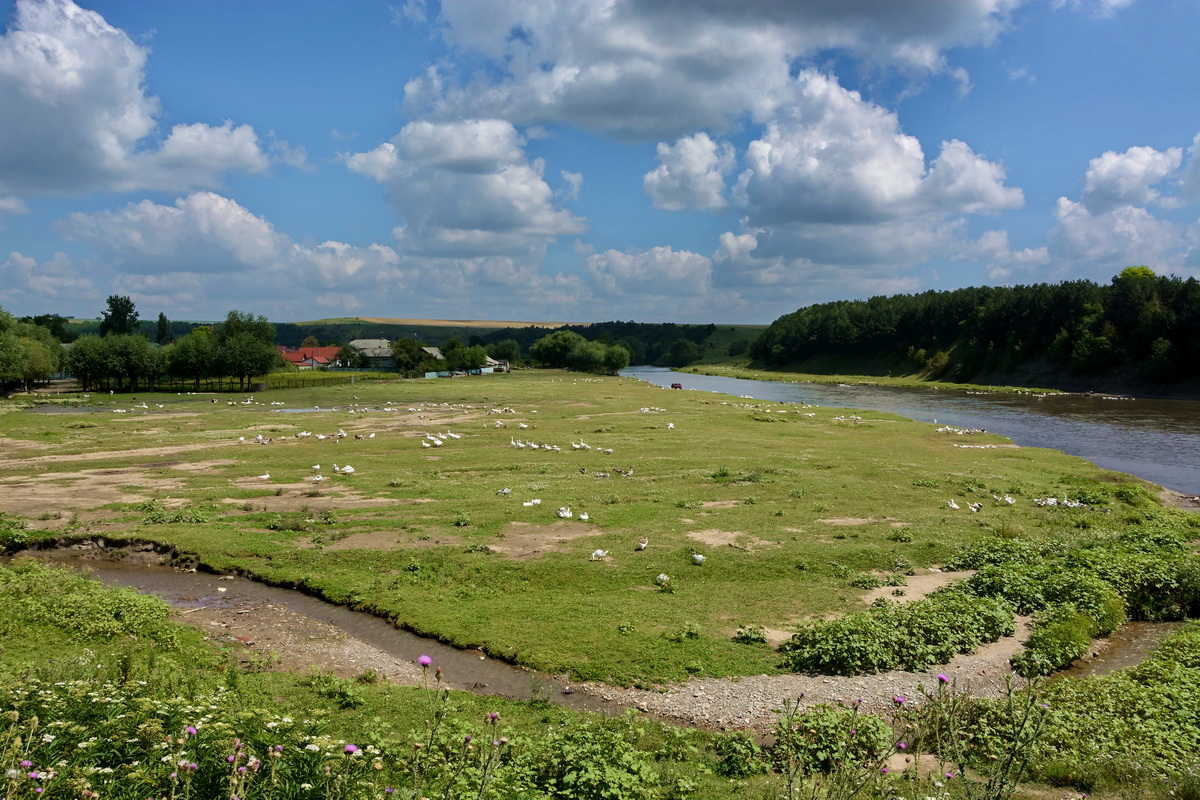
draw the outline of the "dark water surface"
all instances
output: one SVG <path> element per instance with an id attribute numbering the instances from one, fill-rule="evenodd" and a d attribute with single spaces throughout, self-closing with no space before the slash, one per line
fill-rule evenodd
<path id="1" fill-rule="evenodd" d="M 853 409 L 868 409 L 897 414 L 911 419 L 966 428 L 981 428 L 1007 437 L 1020 446 L 1053 448 L 1088 460 L 1105 469 L 1128 473 L 1190 496 L 1200 495 L 1200 402 L 1179 400 L 1119 399 L 1098 395 L 975 394 L 959 390 L 848 385 L 832 385 L 752 380 L 674 372 L 666 368 L 642 366 L 625 369 L 620 374 L 666 387 L 678 382 L 687 390 L 709 391 L 764 400 Z"/>

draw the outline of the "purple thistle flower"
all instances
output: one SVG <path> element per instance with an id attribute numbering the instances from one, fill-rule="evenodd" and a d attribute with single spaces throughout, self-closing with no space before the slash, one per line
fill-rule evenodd
<path id="1" fill-rule="evenodd" d="M 359 748 L 352 744 L 347 744 L 344 749 L 344 752 L 351 755 L 358 752 Z"/>
<path id="2" fill-rule="evenodd" d="M 940 673 L 937 676 L 937 680 L 941 683 L 947 683 L 951 680 L 947 675 Z"/>
<path id="3" fill-rule="evenodd" d="M 893 702 L 898 705 L 905 705 L 906 699 L 902 696 L 897 695 L 893 697 Z"/>
<path id="4" fill-rule="evenodd" d="M 418 659 L 418 663 L 423 667 L 427 667 L 431 665 L 433 661 L 432 657 L 428 655 L 421 655 Z"/>
<path id="5" fill-rule="evenodd" d="M 493 721 L 493 722 L 498 720 L 499 716 L 498 712 L 490 712 L 488 716 L 489 721 Z"/>
<path id="6" fill-rule="evenodd" d="M 955 775 L 951 772 L 946 772 L 944 776 L 948 779 L 952 779 Z"/>
<path id="7" fill-rule="evenodd" d="M 232 753 L 231 755 L 227 756 L 226 761 L 231 763 L 235 761 L 235 757 Z"/>
<path id="8" fill-rule="evenodd" d="M 190 725 L 185 728 L 185 732 L 189 735 L 197 735 L 197 729 L 193 726 Z"/>
<path id="9" fill-rule="evenodd" d="M 464 743 L 468 743 L 473 740 L 472 739 L 472 735 L 468 734 L 464 737 Z"/>
<path id="10" fill-rule="evenodd" d="M 20 766 L 27 769 L 32 766 L 32 762 L 28 760 L 23 760 L 20 762 Z"/>
<path id="11" fill-rule="evenodd" d="M 391 787 L 387 787 L 385 790 L 386 795 L 390 795 L 394 794 L 395 789 Z"/>
<path id="12" fill-rule="evenodd" d="M 884 767 L 879 771 L 884 774 L 888 774 L 889 772 L 888 768 Z"/>
<path id="13" fill-rule="evenodd" d="M 900 750 L 906 750 L 907 746 L 905 742 L 902 741 L 897 744 L 897 748 Z"/>

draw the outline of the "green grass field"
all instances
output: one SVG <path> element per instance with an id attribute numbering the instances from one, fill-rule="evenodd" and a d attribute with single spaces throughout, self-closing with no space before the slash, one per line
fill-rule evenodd
<path id="1" fill-rule="evenodd" d="M 753 675 L 773 669 L 780 658 L 772 647 L 732 641 L 739 626 L 762 626 L 780 641 L 804 622 L 861 610 L 864 591 L 851 585 L 864 572 L 883 578 L 939 565 L 959 548 L 992 534 L 1037 539 L 1094 525 L 1101 516 L 1094 510 L 1035 507 L 1032 498 L 1086 491 L 1106 493 L 1135 479 L 1053 451 L 1013 447 L 1000 436 L 936 433 L 935 426 L 877 413 L 749 401 L 716 394 L 662 390 L 634 380 L 535 371 L 452 380 L 376 381 L 349 386 L 265 392 L 249 400 L 182 395 L 90 398 L 128 412 L 0 415 L 0 483 L 7 496 L 0 508 L 27 520 L 29 537 L 103 535 L 165 542 L 219 570 L 239 569 L 279 584 L 304 586 L 333 600 L 387 616 L 416 631 L 542 670 L 636 686 L 703 675 Z M 334 464 L 353 466 L 350 477 L 332 473 Z M 458 434 L 434 447 L 429 434 Z M 317 407 L 319 411 L 286 414 L 279 409 Z M 655 583 L 660 573 L 669 576 L 670 592 Z M 979 514 L 966 511 L 967 502 L 983 503 Z M 1007 494 L 1017 500 L 1012 506 L 992 499 Z"/>

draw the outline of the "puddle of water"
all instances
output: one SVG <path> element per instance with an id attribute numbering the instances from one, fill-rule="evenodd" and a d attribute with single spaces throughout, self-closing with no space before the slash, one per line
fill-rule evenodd
<path id="1" fill-rule="evenodd" d="M 1129 622 L 1107 637 L 1097 656 L 1077 663 L 1059 674 L 1077 678 L 1107 674 L 1116 670 L 1135 666 L 1143 661 L 1161 641 L 1179 630 L 1186 623 L 1180 622 Z"/>

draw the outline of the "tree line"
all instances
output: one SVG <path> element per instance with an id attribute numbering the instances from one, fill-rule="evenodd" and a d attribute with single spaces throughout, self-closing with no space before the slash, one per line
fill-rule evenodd
<path id="1" fill-rule="evenodd" d="M 818 304 L 799 309 L 774 321 L 750 348 L 751 357 L 766 366 L 783 367 L 819 357 L 879 360 L 896 369 L 965 382 L 982 375 L 1012 372 L 1029 365 L 1044 364 L 1067 373 L 1083 376 L 1129 374 L 1153 383 L 1169 384 L 1200 375 L 1200 281 L 1157 275 L 1147 266 L 1128 267 L 1104 286 L 1087 280 L 1005 287 L 976 287 Z"/>
<path id="2" fill-rule="evenodd" d="M 134 392 L 155 390 L 167 382 L 200 391 L 203 383 L 205 388 L 225 388 L 225 380 L 236 381 L 239 389 L 247 389 L 251 378 L 284 369 L 286 365 L 273 343 L 274 328 L 264 317 L 233 310 L 216 326 L 198 326 L 189 333 L 161 347 L 155 347 L 139 332 L 135 313 L 102 328 L 104 335 L 82 335 L 72 343 L 66 354 L 66 368 L 86 390 L 105 389 Z"/>

